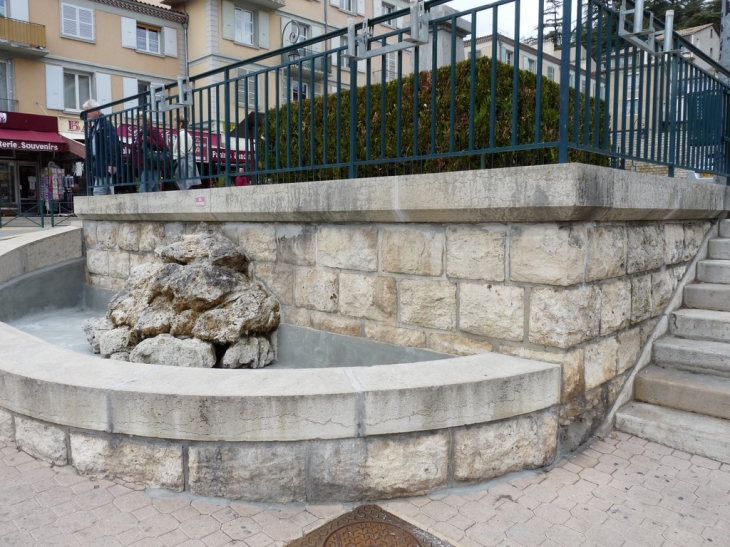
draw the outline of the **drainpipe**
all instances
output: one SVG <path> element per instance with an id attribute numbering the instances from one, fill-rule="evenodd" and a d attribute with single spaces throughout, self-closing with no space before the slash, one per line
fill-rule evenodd
<path id="1" fill-rule="evenodd" d="M 184 37 L 184 72 L 183 76 L 186 80 L 189 75 L 189 65 L 188 61 L 189 57 L 188 52 L 188 30 L 189 16 L 186 12 L 186 17 L 183 23 Z"/>

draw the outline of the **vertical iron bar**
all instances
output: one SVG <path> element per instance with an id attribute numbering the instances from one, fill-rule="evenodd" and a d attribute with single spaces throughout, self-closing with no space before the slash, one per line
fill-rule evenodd
<path id="1" fill-rule="evenodd" d="M 397 56 L 396 92 L 397 93 L 396 100 L 396 157 L 402 157 L 402 79 L 402 51 L 398 51 Z"/>
<path id="2" fill-rule="evenodd" d="M 584 114 L 584 119 L 583 144 L 587 146 L 590 142 L 591 101 L 590 103 L 591 93 L 591 84 L 592 52 L 593 52 L 592 39 L 593 7 L 592 0 L 587 0 L 586 7 L 586 72 L 586 83 L 584 95 L 584 99 L 585 103 L 583 108 Z"/>
<path id="3" fill-rule="evenodd" d="M 537 52 L 536 83 L 536 102 L 535 135 L 534 140 L 535 144 L 541 142 L 542 87 L 543 81 L 543 56 L 544 22 L 543 18 L 544 6 L 544 0 L 539 0 L 538 7 L 539 21 L 538 19 Z"/>
<path id="4" fill-rule="evenodd" d="M 451 43 L 450 76 L 450 105 L 449 103 L 450 115 L 449 144 L 449 151 L 453 152 L 455 148 L 456 103 L 456 28 L 457 18 L 455 15 L 451 20 Z M 474 39 L 475 35 L 471 38 Z"/>
<path id="5" fill-rule="evenodd" d="M 476 114 L 475 109 L 476 68 L 476 49 L 477 29 L 476 24 L 477 14 L 473 13 L 471 21 L 470 63 L 470 79 L 469 102 L 469 137 L 468 150 L 474 150 L 474 119 Z M 540 0 L 542 3 L 544 0 Z"/>
<path id="6" fill-rule="evenodd" d="M 670 56 L 671 68 L 671 77 L 669 94 L 670 106 L 670 112 L 669 157 L 669 176 L 674 177 L 674 167 L 676 159 L 675 149 L 676 139 L 676 126 L 677 90 L 678 62 L 676 56 Z"/>
<path id="7" fill-rule="evenodd" d="M 519 108 L 518 104 L 519 98 L 519 64 L 520 24 L 520 0 L 515 0 L 515 28 L 514 51 L 513 83 L 512 104 L 512 123 L 511 140 L 513 147 L 518 144 L 519 125 L 518 114 Z"/>
<path id="8" fill-rule="evenodd" d="M 580 143 L 580 125 L 581 81 L 582 77 L 581 60 L 581 44 L 583 29 L 582 19 L 583 15 L 583 5 L 582 0 L 578 0 L 576 14 L 576 46 L 575 50 L 576 54 L 574 63 L 576 75 L 575 79 L 573 112 L 574 112 L 572 143 Z"/>
<path id="9" fill-rule="evenodd" d="M 349 178 L 352 179 L 356 178 L 356 168 L 355 164 L 357 147 L 356 138 L 357 104 L 357 60 L 350 58 L 350 108 L 349 163 Z"/>
<path id="10" fill-rule="evenodd" d="M 564 47 L 567 39 L 570 43 L 571 24 L 572 0 L 564 0 L 563 6 L 561 40 L 565 54 L 561 55 L 560 90 L 559 138 L 558 149 L 558 163 L 568 163 L 568 150 L 569 132 L 568 128 L 569 120 L 569 104 L 570 92 L 569 88 L 570 72 L 570 61 L 569 48 Z M 496 25 L 492 33 L 496 35 Z"/>
<path id="11" fill-rule="evenodd" d="M 492 57 L 490 63 L 491 72 L 490 85 L 490 112 L 489 125 L 490 129 L 489 142 L 489 150 L 495 149 L 496 139 L 496 86 L 497 72 L 498 54 L 497 49 L 498 25 L 498 7 L 494 6 L 492 14 L 493 18 L 492 25 Z M 567 0 L 569 3 L 571 0 Z M 566 159 L 567 162 L 567 154 Z"/>
<path id="12" fill-rule="evenodd" d="M 413 81 L 413 143 L 413 157 L 417 157 L 419 154 L 419 147 L 418 143 L 419 137 L 419 123 L 420 101 L 419 63 L 420 50 L 420 46 L 415 46 L 413 54 L 414 80 Z"/>
<path id="13" fill-rule="evenodd" d="M 436 115 L 437 105 L 437 80 L 438 76 L 437 71 L 437 33 L 438 31 L 437 26 L 434 22 L 432 25 L 432 30 L 430 38 L 432 42 L 432 61 L 431 72 L 432 86 L 431 109 L 431 154 L 436 154 L 436 127 L 437 119 Z"/>

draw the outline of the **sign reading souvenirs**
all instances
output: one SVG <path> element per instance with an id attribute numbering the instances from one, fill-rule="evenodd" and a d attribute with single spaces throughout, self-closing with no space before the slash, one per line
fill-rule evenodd
<path id="1" fill-rule="evenodd" d="M 48 143 L 30 142 L 22 140 L 0 140 L 0 149 L 5 149 L 21 151 L 28 151 L 35 152 L 39 151 L 52 152 L 58 152 L 63 150 L 60 144 Z"/>

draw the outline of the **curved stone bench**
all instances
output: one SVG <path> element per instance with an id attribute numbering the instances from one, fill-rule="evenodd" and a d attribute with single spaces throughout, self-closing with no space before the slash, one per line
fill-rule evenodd
<path id="1" fill-rule="evenodd" d="M 428 362 L 364 367 L 288 370 L 238 370 L 192 369 L 110 361 L 64 350 L 0 322 L 0 407 L 0 438 L 14 441 L 25 451 L 58 464 L 70 463 L 83 473 L 213 496 L 272 502 L 359 500 L 419 494 L 450 484 L 480 481 L 516 470 L 547 465 L 555 458 L 557 442 L 557 406 L 560 400 L 561 366 L 491 353 Z"/>

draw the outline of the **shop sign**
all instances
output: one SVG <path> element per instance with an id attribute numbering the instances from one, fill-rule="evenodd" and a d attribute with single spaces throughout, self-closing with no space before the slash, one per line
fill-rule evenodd
<path id="1" fill-rule="evenodd" d="M 0 140 L 0 149 L 4 149 L 20 151 L 29 151 L 36 152 L 40 151 L 49 152 L 57 152 L 61 151 L 61 145 L 52 143 L 46 143 L 32 142 L 21 140 Z"/>
<path id="2" fill-rule="evenodd" d="M 64 117 L 60 116 L 58 118 L 58 131 L 62 133 L 78 133 L 81 139 L 84 135 L 84 122 L 77 118 Z"/>
<path id="3" fill-rule="evenodd" d="M 0 112 L 0 123 L 7 123 L 8 118 L 6 112 Z"/>

